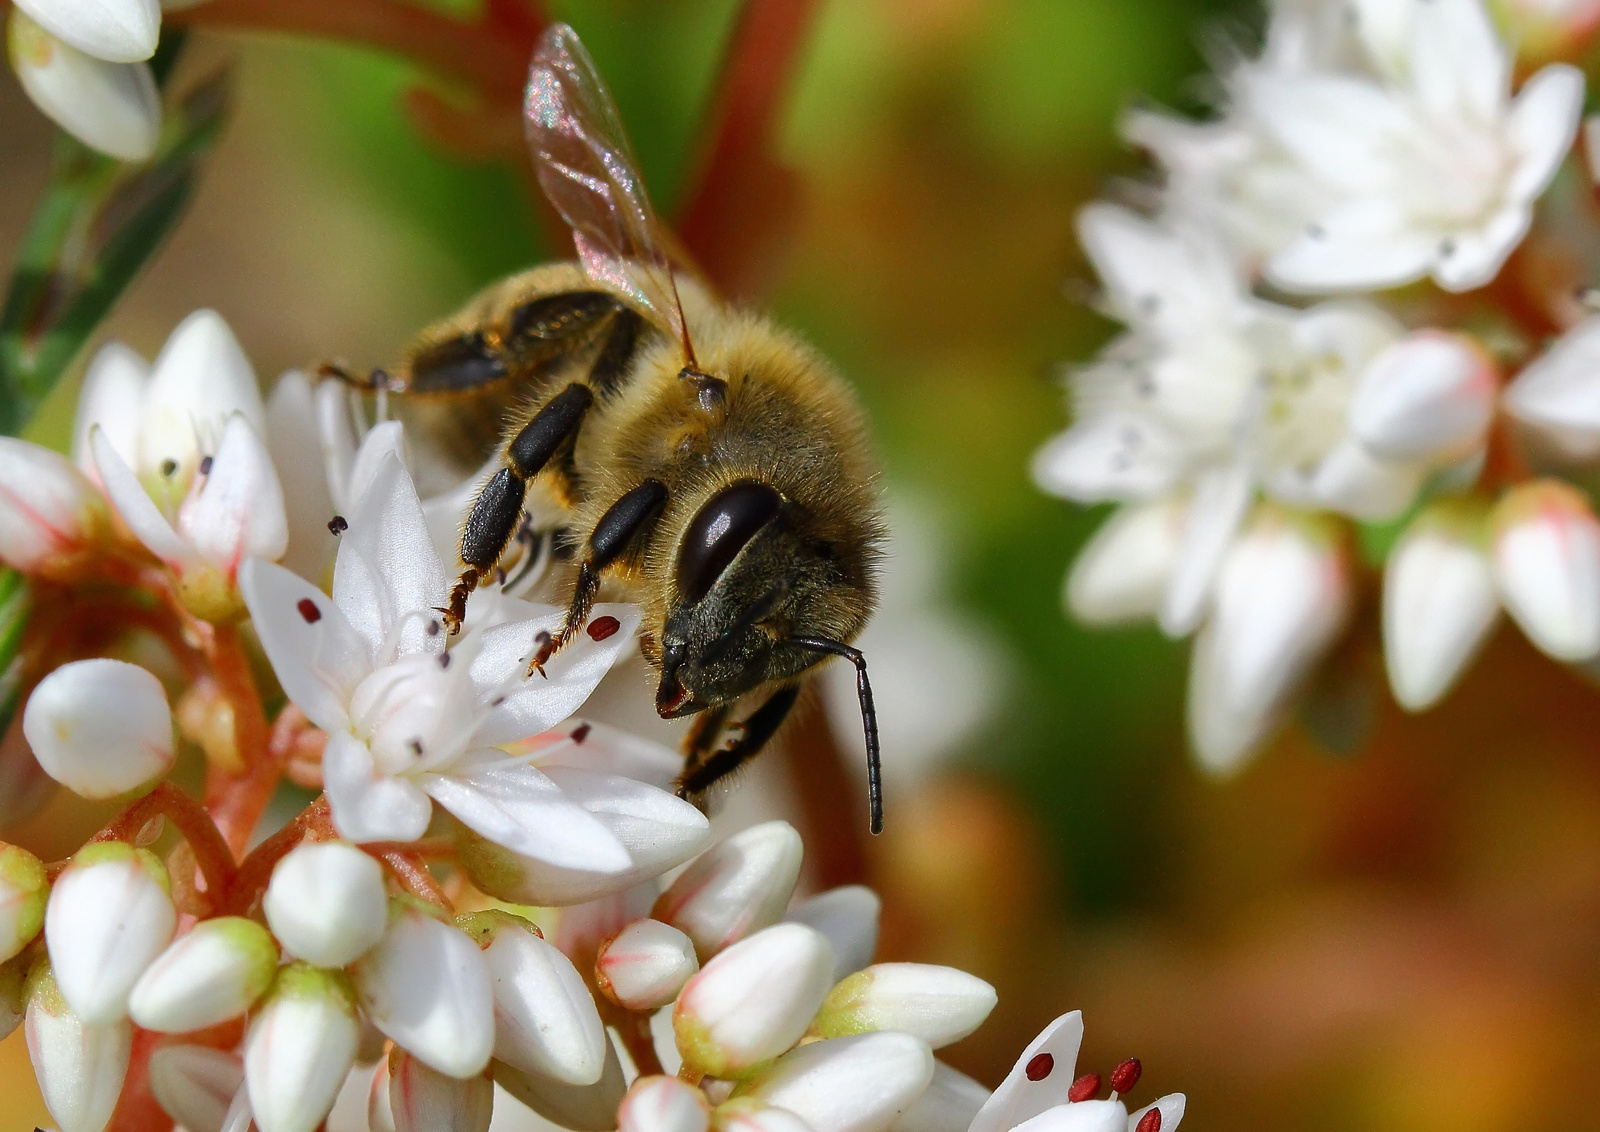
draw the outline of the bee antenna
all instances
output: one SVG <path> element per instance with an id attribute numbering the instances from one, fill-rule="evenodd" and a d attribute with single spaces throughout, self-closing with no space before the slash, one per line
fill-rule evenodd
<path id="1" fill-rule="evenodd" d="M 674 273 L 669 264 L 666 271 L 672 290 L 674 305 L 677 309 L 682 343 L 687 369 L 699 373 L 697 360 L 691 340 Z"/>
<path id="2" fill-rule="evenodd" d="M 864 655 L 860 650 L 827 638 L 789 638 L 789 643 L 842 657 L 852 663 L 856 669 L 858 697 L 862 716 L 867 759 L 870 832 L 875 835 L 882 832 L 883 818 L 880 744 L 875 708 Z"/>

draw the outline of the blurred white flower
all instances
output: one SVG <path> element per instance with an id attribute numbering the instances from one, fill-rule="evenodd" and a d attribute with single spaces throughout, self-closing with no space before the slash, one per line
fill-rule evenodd
<path id="1" fill-rule="evenodd" d="M 626 848 L 604 824 L 523 756 L 510 756 L 495 747 L 548 730 L 571 715 L 630 642 L 640 614 L 629 606 L 597 605 L 587 631 L 547 666 L 545 677 L 524 678 L 537 633 L 557 631 L 563 615 L 557 609 L 520 605 L 521 617 L 470 633 L 448 652 L 437 610 L 449 588 L 443 565 L 432 550 L 414 488 L 398 457 L 388 453 L 349 518 L 335 565 L 332 598 L 284 568 L 257 559 L 244 563 L 239 580 L 262 645 L 290 699 L 329 736 L 323 760 L 325 787 L 337 831 L 351 841 L 414 840 L 426 832 L 434 799 L 488 841 L 556 866 L 621 874 L 634 864 Z M 599 793 L 639 788 L 597 776 L 582 785 Z"/>
<path id="2" fill-rule="evenodd" d="M 69 578 L 78 568 L 91 562 L 108 531 L 108 515 L 103 499 L 91 483 L 60 454 L 22 440 L 0 436 L 0 562 L 22 573 Z"/>

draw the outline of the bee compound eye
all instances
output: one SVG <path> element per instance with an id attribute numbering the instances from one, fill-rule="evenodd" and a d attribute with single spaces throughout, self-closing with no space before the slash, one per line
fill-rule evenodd
<path id="1" fill-rule="evenodd" d="M 677 564 L 677 581 L 684 600 L 692 605 L 703 599 L 741 549 L 778 514 L 782 504 L 781 495 L 770 485 L 753 481 L 742 481 L 723 489 L 704 505 L 689 524 L 680 547 Z"/>

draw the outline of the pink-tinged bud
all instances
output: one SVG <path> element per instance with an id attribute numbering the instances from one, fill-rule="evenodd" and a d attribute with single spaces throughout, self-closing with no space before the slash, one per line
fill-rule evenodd
<path id="1" fill-rule="evenodd" d="M 354 1061 L 360 1036 L 353 991 L 343 973 L 318 969 L 303 963 L 293 963 L 281 969 L 267 997 L 253 1016 L 243 1053 L 250 1106 L 259 1132 L 313 1132 L 330 1111 Z"/>
<path id="2" fill-rule="evenodd" d="M 1536 646 L 1557 660 L 1581 661 L 1600 653 L 1600 526 L 1580 491 L 1554 480 L 1540 480 L 1511 489 L 1496 506 L 1492 515 L 1493 555 L 1500 589 L 1507 609 Z"/>
<path id="3" fill-rule="evenodd" d="M 393 902 L 390 923 L 381 940 L 352 967 L 351 973 L 366 1015 L 380 1031 L 440 1072 L 462 1079 L 480 1074 L 489 1062 L 495 1039 L 495 1012 L 487 965 L 477 945 L 453 925 L 443 923 L 407 900 Z"/>
<path id="4" fill-rule="evenodd" d="M 0 843 L 0 964 L 10 960 L 37 936 L 43 924 L 49 886 L 44 866 L 36 856 L 17 846 Z"/>
<path id="5" fill-rule="evenodd" d="M 916 1101 L 933 1077 L 935 1060 L 927 1043 L 913 1036 L 896 1032 L 881 1032 L 814 1042 L 790 1051 L 736 1090 L 735 1096 L 749 1096 L 795 1113 L 817 1132 L 882 1132 Z"/>
<path id="6" fill-rule="evenodd" d="M 48 966 L 41 966 L 30 976 L 25 1028 L 26 1041 L 43 1100 L 61 1132 L 104 1132 L 122 1090 L 131 1054 L 132 1025 L 124 1018 L 105 1026 L 87 1026 L 63 998 Z"/>
<path id="7" fill-rule="evenodd" d="M 867 966 L 872 961 L 877 945 L 881 900 L 871 889 L 860 885 L 850 885 L 832 889 L 800 902 L 790 908 L 785 919 L 815 928 L 827 937 L 835 952 L 836 964 L 833 977 L 837 981 Z"/>
<path id="8" fill-rule="evenodd" d="M 481 948 L 491 982 L 494 1006 L 494 1057 L 525 1073 L 539 1074 L 569 1085 L 589 1085 L 600 1079 L 610 1042 L 589 989 L 568 957 L 543 939 L 531 923 L 504 912 L 492 910 L 458 917 L 457 926 Z"/>
<path id="9" fill-rule="evenodd" d="M 494 1101 L 493 1083 L 483 1074 L 464 1079 L 441 1074 L 399 1047 L 394 1047 L 388 1059 L 388 1110 L 394 1132 L 485 1132 L 489 1127 Z"/>
<path id="10" fill-rule="evenodd" d="M 222 917 L 201 922 L 173 943 L 144 971 L 129 997 L 129 1014 L 140 1027 L 159 1032 L 184 1033 L 212 1026 L 242 1014 L 270 987 L 278 965 L 278 950 L 269 932 L 256 922 L 240 917 Z"/>
<path id="11" fill-rule="evenodd" d="M 803 849 L 799 834 L 785 821 L 772 821 L 743 830 L 712 847 L 688 866 L 656 903 L 652 916 L 679 929 L 693 939 L 701 959 L 781 919 L 800 871 Z"/>
<path id="12" fill-rule="evenodd" d="M 1499 615 L 1500 600 L 1488 551 L 1483 511 L 1458 504 L 1432 506 L 1408 527 L 1385 562 L 1383 593 L 1383 643 L 1390 684 L 1398 702 L 1409 711 L 1422 711 L 1438 702 L 1449 691 L 1488 636 Z"/>
<path id="13" fill-rule="evenodd" d="M 1142 1066 L 1140 1060 L 1133 1058 L 1129 1058 L 1119 1063 L 1112 1072 L 1110 1078 L 1110 1084 L 1113 1091 L 1120 1095 L 1124 1095 L 1131 1091 L 1138 1083 L 1142 1074 Z"/>
<path id="14" fill-rule="evenodd" d="M 788 1110 L 769 1105 L 753 1098 L 746 1097 L 728 1101 L 714 1109 L 712 1122 L 715 1132 L 816 1132 L 803 1119 Z"/>
<path id="15" fill-rule="evenodd" d="M 601 946 L 596 965 L 596 981 L 601 992 L 612 1001 L 628 1009 L 641 1012 L 652 1011 L 672 1002 L 698 968 L 693 941 L 677 929 L 650 918 L 633 923 Z"/>
<path id="16" fill-rule="evenodd" d="M 1026 1123 L 1031 1132 L 1129 1132 L 1129 1119 L 1126 1109 L 1119 1100 L 1084 1100 L 1060 1105 L 1047 1109 Z"/>
<path id="17" fill-rule="evenodd" d="M 152 1093 L 165 1112 L 188 1132 L 221 1132 L 231 1103 L 243 1084 L 244 1070 L 241 1058 L 230 1052 L 202 1046 L 168 1045 L 153 1051 L 149 1063 L 149 1084 Z"/>
<path id="18" fill-rule="evenodd" d="M 51 777 L 85 798 L 101 800 L 123 796 L 166 775 L 175 760 L 173 726 L 165 692 L 159 680 L 145 668 L 115 659 L 98 658 L 72 662 L 51 671 L 30 695 L 23 716 L 23 732 L 41 766 Z"/>
<path id="19" fill-rule="evenodd" d="M 541 1075 L 525 1073 L 497 1060 L 490 1065 L 494 1081 L 520 1102 L 548 1121 L 572 1132 L 610 1132 L 618 1127 L 618 1110 L 627 1088 L 620 1060 L 608 1043 L 607 1058 L 600 1079 L 593 1084 L 584 1086 L 567 1085 Z"/>
<path id="20" fill-rule="evenodd" d="M 380 940 L 388 923 L 388 908 L 382 868 L 370 855 L 345 842 L 302 843 L 276 864 L 262 906 L 269 926 L 288 953 L 324 968 L 346 967 Z"/>
<path id="21" fill-rule="evenodd" d="M 990 1091 L 978 1082 L 936 1060 L 932 1081 L 913 1104 L 891 1125 L 891 1132 L 967 1132 L 977 1114 L 990 1095 Z"/>
<path id="22" fill-rule="evenodd" d="M 829 993 L 816 1017 L 812 1032 L 829 1038 L 882 1030 L 895 1030 L 919 1036 L 935 1049 L 953 1043 L 973 1032 L 988 1016 L 998 1000 L 994 988 L 985 981 L 954 968 L 914 963 L 888 963 L 871 966 L 843 980 Z"/>
<path id="23" fill-rule="evenodd" d="M 0 437 L 0 561 L 22 573 L 55 578 L 71 576 L 95 554 L 108 529 L 108 512 L 98 491 L 64 456 L 36 445 L 9 437 Z"/>
<path id="24" fill-rule="evenodd" d="M 721 951 L 684 986 L 673 1015 L 676 1043 L 685 1065 L 704 1074 L 721 1078 L 737 1077 L 784 1052 L 803 1036 L 828 992 L 835 958 L 831 946 L 819 932 L 800 924 L 780 924 L 761 931 Z"/>
<path id="25" fill-rule="evenodd" d="M 1481 445 L 1494 408 L 1497 385 L 1493 362 L 1467 337 L 1434 330 L 1415 331 L 1382 350 L 1365 368 L 1349 409 L 1350 430 L 1373 456 L 1388 461 L 1437 463 L 1462 458 Z"/>
<path id="26" fill-rule="evenodd" d="M 710 1111 L 708 1102 L 702 1090 L 675 1077 L 661 1076 L 647 1076 L 637 1079 L 624 1098 L 617 1114 L 619 1132 L 707 1132 L 710 1124 Z"/>
<path id="27" fill-rule="evenodd" d="M 55 979 L 65 1000 L 88 1026 L 106 1026 L 126 1015 L 129 994 L 144 971 L 172 939 L 177 922 L 166 869 L 151 852 L 120 842 L 99 842 L 83 847 L 58 877 L 48 901 L 44 931 Z"/>

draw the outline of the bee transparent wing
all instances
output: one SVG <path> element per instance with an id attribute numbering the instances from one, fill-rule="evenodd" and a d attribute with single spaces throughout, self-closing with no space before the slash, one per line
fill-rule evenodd
<path id="1" fill-rule="evenodd" d="M 653 315 L 659 324 L 687 344 L 682 314 L 668 259 L 660 245 L 655 217 L 613 100 L 586 49 L 570 26 L 559 23 L 551 25 L 541 38 L 531 64 L 524 104 L 525 130 L 539 182 L 548 199 L 571 228 L 584 272 L 597 283 L 631 299 Z"/>

